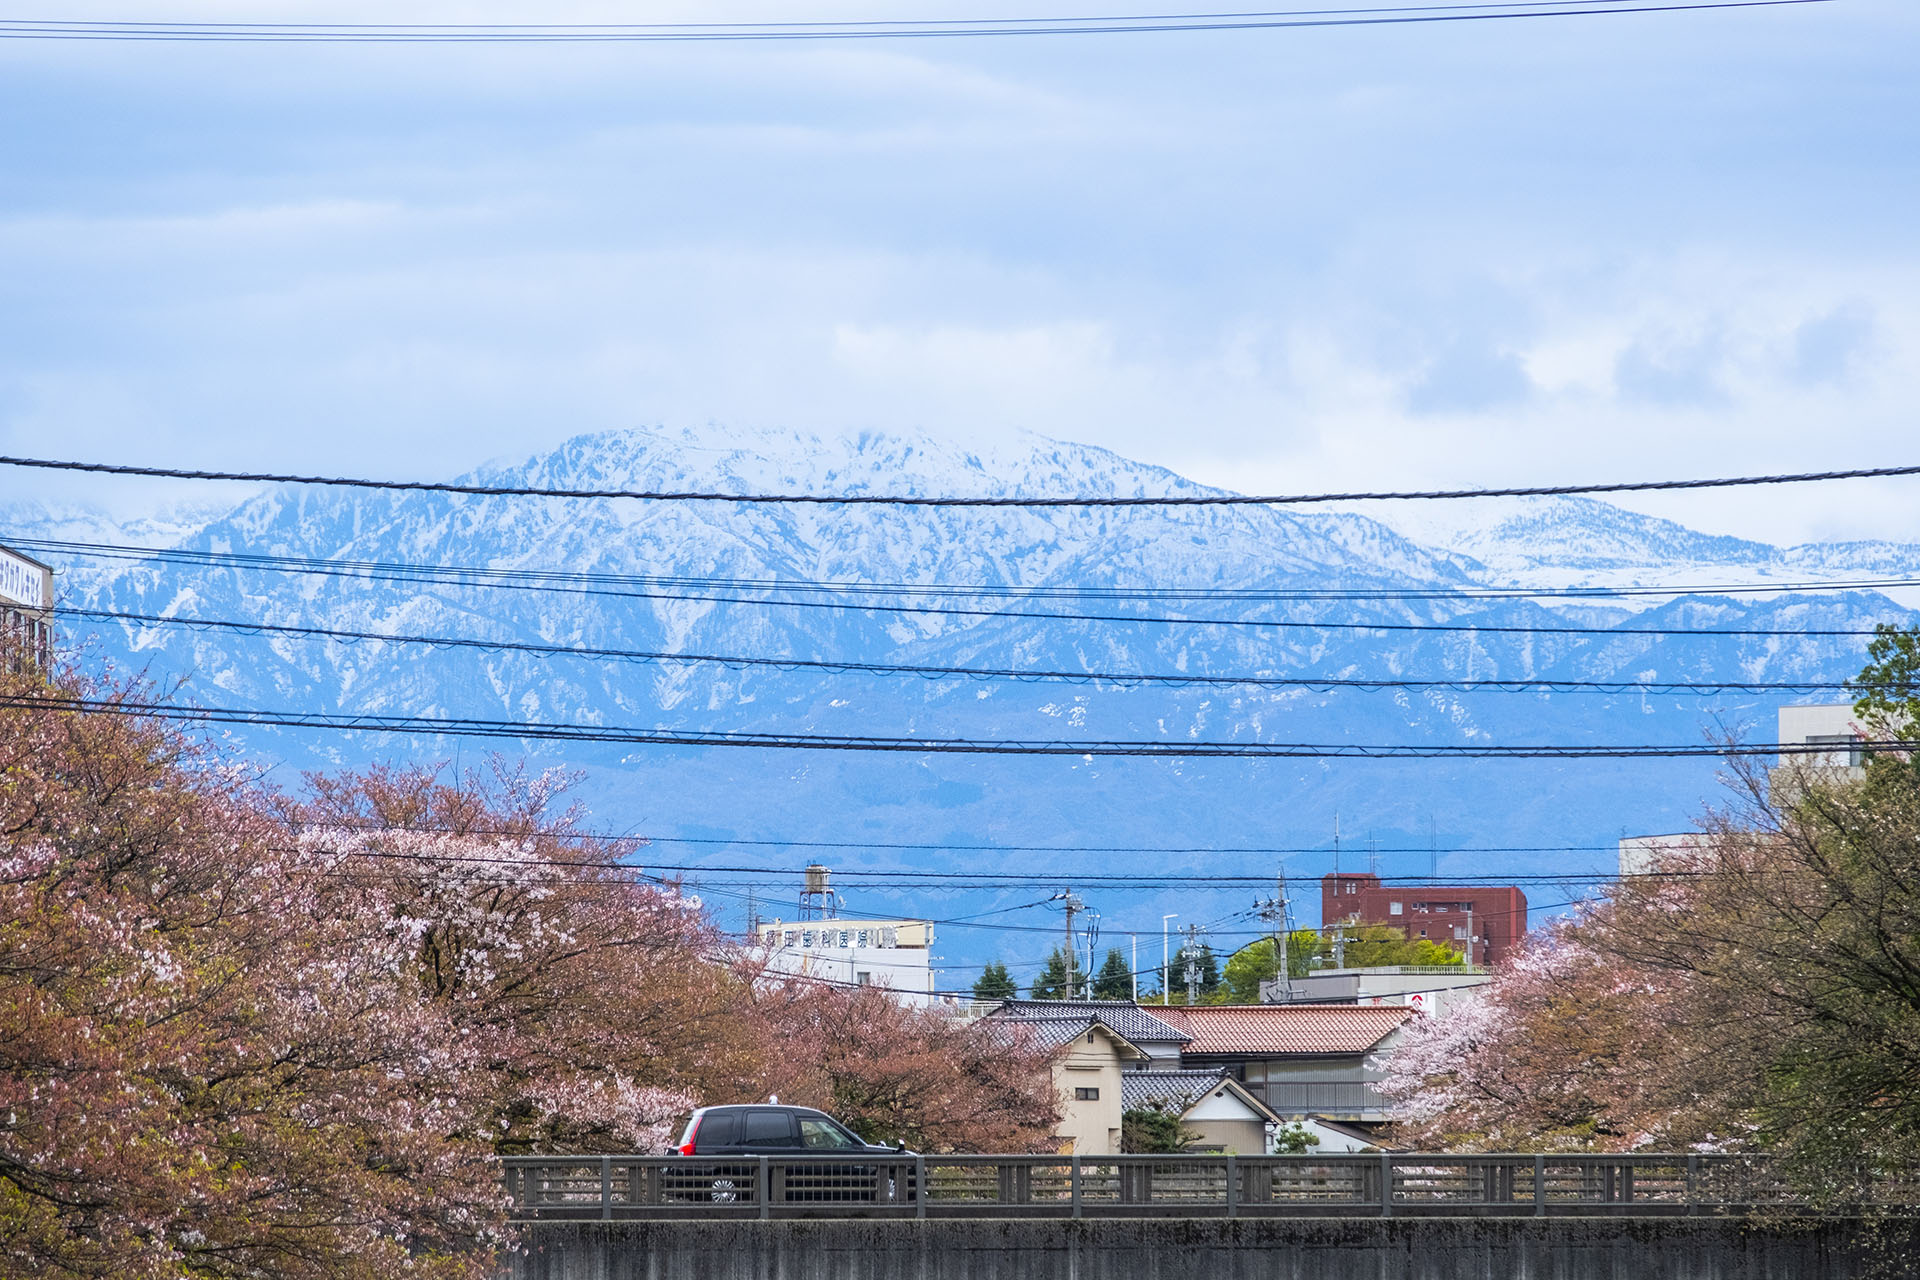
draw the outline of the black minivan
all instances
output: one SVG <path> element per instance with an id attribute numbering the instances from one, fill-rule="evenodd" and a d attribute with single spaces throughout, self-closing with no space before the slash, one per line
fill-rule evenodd
<path id="1" fill-rule="evenodd" d="M 779 1165 L 768 1193 L 775 1201 L 888 1201 L 913 1198 L 912 1167 L 901 1169 L 894 1163 L 911 1154 L 900 1148 L 868 1144 L 826 1113 L 810 1108 L 771 1104 L 707 1106 L 693 1111 L 676 1149 L 679 1155 L 720 1158 L 711 1170 L 703 1170 L 701 1177 L 711 1173 L 711 1200 L 722 1202 L 751 1201 L 757 1164 L 729 1165 L 726 1158 L 855 1156 L 867 1159 L 850 1164 L 837 1161 L 804 1161 Z"/>
<path id="2" fill-rule="evenodd" d="M 816 1109 L 776 1104 L 707 1106 L 693 1112 L 676 1150 L 683 1155 L 824 1155 L 848 1152 L 899 1154 L 904 1148 L 869 1145 L 833 1118 Z"/>

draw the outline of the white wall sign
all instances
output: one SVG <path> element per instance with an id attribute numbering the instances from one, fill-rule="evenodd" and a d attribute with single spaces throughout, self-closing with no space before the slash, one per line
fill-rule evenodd
<path id="1" fill-rule="evenodd" d="M 35 609 L 47 607 L 44 573 L 40 567 L 0 548 L 0 598 Z"/>

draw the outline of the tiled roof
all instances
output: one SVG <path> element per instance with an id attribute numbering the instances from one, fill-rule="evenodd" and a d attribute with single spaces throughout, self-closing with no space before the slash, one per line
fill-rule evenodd
<path id="1" fill-rule="evenodd" d="M 1183 1048 L 1184 1055 L 1332 1055 L 1365 1053 L 1415 1015 L 1403 1006 L 1244 1005 L 1240 1006 L 1169 1006 L 1160 1012 L 1166 1020 L 1184 1028 L 1191 1039 Z"/>
<path id="2" fill-rule="evenodd" d="M 1122 1105 L 1129 1110 L 1154 1104 L 1183 1113 L 1198 1098 L 1220 1084 L 1224 1074 L 1223 1070 L 1170 1070 L 1166 1071 L 1129 1071 L 1122 1074 Z"/>
<path id="3" fill-rule="evenodd" d="M 1101 1024 L 1092 1016 L 1008 1017 L 997 1012 L 978 1021 L 975 1026 L 990 1035 L 1003 1033 L 1021 1035 L 1049 1052 L 1056 1051 L 1081 1039 L 1094 1027 Z M 1106 1028 L 1120 1043 L 1121 1057 L 1145 1057 L 1144 1053 L 1121 1036 Z"/>
<path id="4" fill-rule="evenodd" d="M 1154 1042 L 1184 1042 L 1188 1037 L 1182 1030 L 1130 1001 L 1068 1001 L 1010 999 L 1001 1003 L 992 1016 L 1023 1019 L 1073 1017 L 1092 1017 L 1134 1044 Z"/>

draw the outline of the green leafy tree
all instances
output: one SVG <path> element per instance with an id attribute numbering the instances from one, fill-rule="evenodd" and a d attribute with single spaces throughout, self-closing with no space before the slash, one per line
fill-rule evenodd
<path id="1" fill-rule="evenodd" d="M 1259 1002 L 1261 984 L 1277 978 L 1279 969 L 1277 950 L 1271 938 L 1257 940 L 1230 955 L 1223 970 L 1221 982 L 1211 1002 L 1225 1004 L 1243 1004 Z M 1326 947 L 1325 941 L 1316 930 L 1300 929 L 1288 934 L 1288 968 L 1290 976 L 1297 978 L 1311 972 Z"/>
<path id="2" fill-rule="evenodd" d="M 1408 965 L 1437 966 L 1465 965 L 1465 956 L 1445 942 L 1426 939 L 1409 939 L 1401 929 L 1383 925 L 1345 926 L 1344 966 L 1350 968 L 1364 968 Z"/>
<path id="3" fill-rule="evenodd" d="M 1004 964 L 996 961 L 988 963 L 975 983 L 973 989 L 974 998 L 981 1001 L 1002 1000 L 1014 997 L 1017 993 L 1017 987 Z"/>
<path id="4" fill-rule="evenodd" d="M 1068 976 L 1065 957 L 1061 948 L 1054 948 L 1050 953 L 1045 965 L 1030 987 L 1030 998 L 1038 1000 L 1061 1000 L 1071 998 L 1071 993 L 1067 990 Z"/>
<path id="5" fill-rule="evenodd" d="M 1196 1132 L 1183 1124 L 1178 1113 L 1160 1106 L 1150 1105 L 1125 1111 L 1122 1117 L 1122 1152 L 1130 1154 L 1174 1154 L 1184 1151 L 1197 1136 Z"/>
<path id="6" fill-rule="evenodd" d="M 1110 949 L 1101 968 L 1094 979 L 1093 994 L 1095 999 L 1121 1001 L 1133 999 L 1133 981 L 1131 968 L 1119 949 Z"/>
<path id="7" fill-rule="evenodd" d="M 1868 663 L 1851 685 L 1861 696 L 1855 704 L 1855 712 L 1877 737 L 1910 744 L 1920 739 L 1920 627 L 1903 628 L 1883 623 L 1876 626 L 1875 635 L 1868 648 Z"/>

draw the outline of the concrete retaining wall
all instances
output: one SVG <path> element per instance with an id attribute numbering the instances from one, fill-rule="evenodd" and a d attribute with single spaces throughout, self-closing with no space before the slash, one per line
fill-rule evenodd
<path id="1" fill-rule="evenodd" d="M 1912 1258 L 1920 1236 L 1907 1224 L 1864 1231 L 1857 1223 L 1761 1224 L 1736 1220 L 1588 1218 L 1584 1219 L 1204 1220 L 912 1220 L 554 1223 L 528 1228 L 525 1252 L 512 1260 L 509 1280 L 1865 1280 L 1920 1275 L 1891 1259 Z"/>

